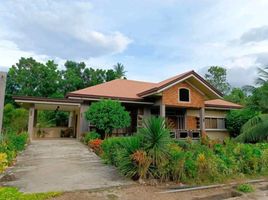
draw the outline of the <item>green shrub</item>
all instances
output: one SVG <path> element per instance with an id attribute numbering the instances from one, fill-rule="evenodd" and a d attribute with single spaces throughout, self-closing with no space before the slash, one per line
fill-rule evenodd
<path id="1" fill-rule="evenodd" d="M 92 140 L 96 139 L 100 139 L 101 135 L 94 131 L 91 132 L 87 133 L 86 133 L 84 137 L 84 143 L 87 144 Z"/>
<path id="2" fill-rule="evenodd" d="M 27 144 L 28 137 L 28 133 L 24 132 L 24 133 L 17 134 L 13 133 L 9 133 L 7 137 L 8 137 L 8 145 L 13 145 L 13 146 L 15 150 L 16 151 L 20 151 L 24 150 L 25 146 L 26 142 Z"/>
<path id="3" fill-rule="evenodd" d="M 257 111 L 250 109 L 246 108 L 244 109 L 236 110 L 232 110 L 227 114 L 226 119 L 226 125 L 229 132 L 232 137 L 235 137 L 239 135 L 241 130 L 241 127 L 250 119 L 259 114 L 257 113 L 259 112 L 255 112 Z"/>
<path id="4" fill-rule="evenodd" d="M 242 184 L 238 185 L 236 189 L 241 192 L 246 193 L 250 193 L 255 191 L 254 187 L 252 185 L 248 184 Z"/>
<path id="5" fill-rule="evenodd" d="M 125 110 L 125 106 L 124 108 L 119 101 L 111 100 L 101 100 L 101 101 L 93 103 L 91 105 L 86 112 L 86 119 L 96 126 L 98 130 L 99 130 L 101 134 L 105 133 L 105 137 L 109 136 L 112 132 L 115 129 L 128 127 L 129 126 L 131 121 L 129 113 Z M 104 137 L 104 135 L 102 135 L 102 140 Z"/>

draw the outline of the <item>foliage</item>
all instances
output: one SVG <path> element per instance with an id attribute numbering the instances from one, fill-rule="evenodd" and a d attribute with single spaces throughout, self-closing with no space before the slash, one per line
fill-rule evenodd
<path id="1" fill-rule="evenodd" d="M 25 147 L 26 144 L 28 140 L 28 134 L 26 133 L 15 134 L 14 132 L 5 132 L 2 137 L 0 143 L 0 154 L 2 155 L 0 163 L 2 163 L 1 165 L 3 166 L 11 164 L 13 160 L 19 151 L 22 151 Z M 6 159 L 7 163 L 5 163 L 5 159 Z M 3 155 L 5 154 L 6 156 Z"/>
<path id="2" fill-rule="evenodd" d="M 236 139 L 237 141 L 242 142 L 252 142 L 250 143 L 262 142 L 267 141 L 268 137 L 268 114 L 261 114 L 250 119 L 242 126 L 241 133 Z"/>
<path id="3" fill-rule="evenodd" d="M 260 66 L 258 69 L 258 73 L 259 77 L 257 78 L 256 83 L 260 85 L 266 84 L 268 81 L 268 66 L 266 66 L 262 68 Z"/>
<path id="4" fill-rule="evenodd" d="M 14 95 L 30 96 L 51 97 L 64 97 L 66 93 L 87 87 L 95 85 L 118 78 L 125 75 L 124 65 L 120 64 L 117 64 L 114 70 L 110 69 L 106 70 L 89 68 L 82 62 L 66 61 L 64 65 L 66 69 L 58 70 L 58 65 L 52 60 L 50 60 L 45 63 L 41 63 L 32 58 L 22 58 L 14 65 L 9 69 L 7 77 L 6 98 L 6 103 L 10 103 L 13 102 L 11 98 Z"/>
<path id="5" fill-rule="evenodd" d="M 99 131 L 101 131 L 102 137 L 104 136 L 103 133 L 105 133 L 105 136 L 110 135 L 114 129 L 128 127 L 130 124 L 130 119 L 131 121 L 129 114 L 121 104 L 119 101 L 109 100 L 101 100 L 101 101 L 93 103 L 90 106 L 86 112 L 86 119 L 96 126 Z"/>
<path id="6" fill-rule="evenodd" d="M 229 132 L 232 137 L 235 137 L 239 135 L 240 133 L 241 127 L 250 119 L 258 114 L 259 113 L 253 110 L 248 108 L 243 108 L 245 109 L 236 110 L 232 110 L 227 114 L 226 119 L 226 125 Z"/>
<path id="7" fill-rule="evenodd" d="M 52 198 L 61 195 L 61 193 L 60 192 L 56 192 L 38 193 L 29 193 L 25 194 L 21 192 L 16 188 L 10 187 L 1 187 L 0 190 L 0 199 L 3 200 L 43 200 Z"/>
<path id="8" fill-rule="evenodd" d="M 87 144 L 92 140 L 96 139 L 100 139 L 101 135 L 100 137 L 100 133 L 99 135 L 96 131 L 92 131 L 90 132 L 85 134 L 84 139 L 83 140 L 85 144 Z"/>
<path id="9" fill-rule="evenodd" d="M 245 92 L 246 91 L 244 91 L 240 88 L 232 88 L 231 92 L 230 93 L 230 94 L 224 96 L 224 99 L 228 101 L 230 101 L 234 103 L 240 104 L 241 105 L 245 105 L 247 101 L 247 96 Z"/>
<path id="10" fill-rule="evenodd" d="M 103 141 L 100 139 L 94 139 L 90 141 L 89 140 L 89 144 L 88 142 L 90 148 L 93 149 L 94 152 L 99 155 L 100 154 L 102 153 L 101 145 Z"/>
<path id="11" fill-rule="evenodd" d="M 268 83 L 266 82 L 261 86 L 257 88 L 254 88 L 252 92 L 251 96 L 249 96 L 246 106 L 251 109 L 254 110 L 259 111 L 265 113 L 267 113 L 268 111 Z"/>
<path id="12" fill-rule="evenodd" d="M 25 133 L 16 134 L 12 132 L 7 135 L 7 140 L 9 144 L 9 145 L 13 145 L 15 150 L 16 151 L 20 151 L 24 150 L 25 146 L 26 142 L 27 144 L 28 137 L 28 133 L 24 132 Z"/>
<path id="13" fill-rule="evenodd" d="M 212 66 L 208 69 L 208 73 L 206 74 L 205 75 L 205 79 L 212 85 L 224 94 L 228 94 L 229 90 L 230 90 L 230 86 L 228 82 L 227 81 L 227 77 L 226 79 L 227 74 L 226 69 L 222 67 L 218 66 Z"/>
<path id="14" fill-rule="evenodd" d="M 5 153 L 0 153 L 0 173 L 4 171 L 7 167 L 8 165 L 7 154 Z"/>
<path id="15" fill-rule="evenodd" d="M 170 134 L 169 130 L 165 128 L 165 119 L 163 118 L 151 117 L 144 122 L 144 126 L 137 132 L 141 135 L 143 142 L 144 147 L 146 151 L 148 151 L 149 156 L 151 156 L 154 165 L 159 165 L 164 162 L 168 159 L 168 145 L 170 142 Z"/>
<path id="16" fill-rule="evenodd" d="M 114 64 L 114 69 L 116 76 L 116 78 L 122 79 L 120 78 L 125 78 L 126 74 L 126 72 L 123 64 L 119 63 L 118 62 L 115 66 Z"/>
<path id="17" fill-rule="evenodd" d="M 177 141 L 168 139 L 163 142 L 167 141 L 165 145 L 157 150 L 161 154 L 165 155 L 167 159 L 161 159 L 163 162 L 156 162 L 156 157 L 150 152 L 154 145 L 147 145 L 157 143 L 159 138 L 150 136 L 145 139 L 143 130 L 142 132 L 130 137 L 112 137 L 104 140 L 101 146 L 103 152 L 102 157 L 106 162 L 115 166 L 119 169 L 121 173 L 135 180 L 139 178 L 154 178 L 164 180 L 178 181 L 190 183 L 204 183 L 221 182 L 227 179 L 263 174 L 268 173 L 268 146 L 266 143 L 250 144 L 237 143 L 231 140 L 225 140 L 223 144 L 215 141 L 211 141 L 207 137 L 206 142 Z M 152 134 L 159 135 L 152 126 L 150 129 L 152 133 L 147 132 L 148 135 Z M 163 123 L 160 119 L 158 123 Z"/>
<path id="18" fill-rule="evenodd" d="M 28 119 L 28 112 L 26 109 L 20 108 L 16 108 L 11 104 L 6 104 L 4 107 L 3 128 L 8 131 L 21 132 L 26 130 L 27 129 Z"/>
<path id="19" fill-rule="evenodd" d="M 255 191 L 255 190 L 252 185 L 248 184 L 242 184 L 238 185 L 236 189 L 241 192 L 246 193 L 250 193 Z"/>

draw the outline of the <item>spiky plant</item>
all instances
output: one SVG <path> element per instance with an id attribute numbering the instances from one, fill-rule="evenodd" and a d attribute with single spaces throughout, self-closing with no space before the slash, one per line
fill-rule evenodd
<path id="1" fill-rule="evenodd" d="M 117 165 L 122 174 L 123 174 L 128 177 L 135 179 L 138 179 L 140 176 L 139 172 L 140 172 L 139 166 L 138 163 L 134 162 L 132 155 L 141 149 L 141 142 L 140 138 L 136 136 L 131 136 L 133 137 L 127 137 L 122 140 L 119 145 L 120 145 L 119 149 L 116 154 Z"/>
<path id="2" fill-rule="evenodd" d="M 169 153 L 168 152 L 168 144 L 169 146 L 171 140 L 170 136 L 170 132 L 166 127 L 165 123 L 165 119 L 160 117 L 152 117 L 144 121 L 144 127 L 139 130 L 139 134 L 142 138 L 145 150 L 152 159 L 152 164 L 156 166 L 160 166 L 162 163 L 167 161 Z"/>
<path id="3" fill-rule="evenodd" d="M 255 142 L 267 141 L 268 135 L 268 114 L 261 114 L 259 115 L 254 117 L 249 120 L 243 125 L 241 129 L 241 133 L 236 139 L 236 141 L 240 142 L 257 143 Z"/>

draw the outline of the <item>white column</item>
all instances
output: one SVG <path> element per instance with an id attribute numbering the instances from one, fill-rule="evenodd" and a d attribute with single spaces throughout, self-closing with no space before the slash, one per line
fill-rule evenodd
<path id="1" fill-rule="evenodd" d="M 29 112 L 28 125 L 28 132 L 30 140 L 31 141 L 33 137 L 34 126 L 35 112 L 34 106 L 32 106 L 29 108 Z"/>
<path id="2" fill-rule="evenodd" d="M 0 133 L 1 135 L 2 127 L 3 116 L 4 104 L 5 93 L 6 83 L 6 73 L 4 72 L 0 72 Z"/>
<path id="3" fill-rule="evenodd" d="M 161 104 L 160 107 L 160 115 L 161 117 L 165 118 L 166 114 L 165 104 Z"/>
<path id="4" fill-rule="evenodd" d="M 206 134 L 205 129 L 205 109 L 203 106 L 200 110 L 200 126 L 201 134 L 202 136 Z"/>

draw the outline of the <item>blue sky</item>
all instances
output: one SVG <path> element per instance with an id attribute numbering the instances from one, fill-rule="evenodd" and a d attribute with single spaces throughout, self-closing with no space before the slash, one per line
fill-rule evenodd
<path id="1" fill-rule="evenodd" d="M 49 59 L 53 59 L 61 66 L 68 59 L 86 62 L 89 67 L 110 68 L 119 61 L 125 65 L 128 78 L 156 82 L 185 71 L 194 69 L 202 74 L 206 71 L 207 67 L 213 65 L 220 65 L 228 68 L 228 78 L 232 85 L 237 86 L 253 83 L 256 73 L 256 67 L 268 65 L 268 1 L 264 0 L 253 1 L 249 0 L 169 0 L 94 0 L 90 1 L 82 0 L 37 0 L 0 0 L 0 70 L 7 71 L 9 67 L 17 62 L 20 57 L 27 57 L 31 56 L 40 61 L 44 62 Z"/>

